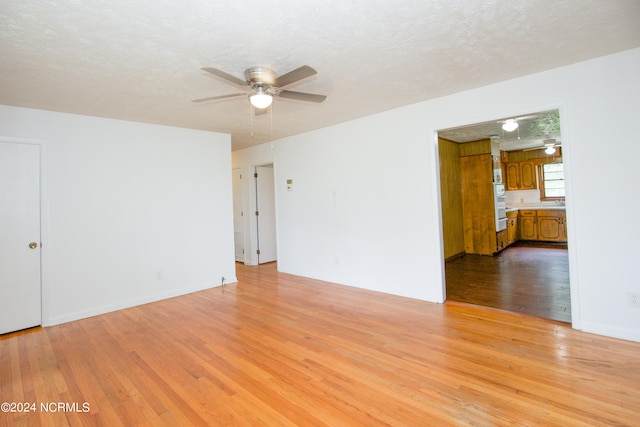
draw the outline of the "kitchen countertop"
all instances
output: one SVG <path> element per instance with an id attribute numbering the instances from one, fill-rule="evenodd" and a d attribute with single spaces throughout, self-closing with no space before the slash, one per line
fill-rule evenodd
<path id="1" fill-rule="evenodd" d="M 507 212 L 510 212 L 518 210 L 565 210 L 567 206 L 563 205 L 554 205 L 556 204 L 550 205 L 537 204 L 535 205 L 526 205 L 508 206 L 506 209 Z"/>

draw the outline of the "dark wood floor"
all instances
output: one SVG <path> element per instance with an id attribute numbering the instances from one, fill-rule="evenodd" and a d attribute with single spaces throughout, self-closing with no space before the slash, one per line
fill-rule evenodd
<path id="1" fill-rule="evenodd" d="M 0 410 L 0 426 L 384 426 L 525 426 L 640 425 L 640 344 L 580 332 L 563 323 L 464 304 L 436 304 L 279 273 L 274 263 L 256 267 L 238 266 L 238 283 L 51 327 L 0 335 L 0 402 L 10 402 Z"/>
<path id="2" fill-rule="evenodd" d="M 508 248 L 496 256 L 466 255 L 446 263 L 447 300 L 462 302 L 512 311 L 564 322 L 571 322 L 571 309 L 567 246 L 544 245 L 521 243 Z"/>

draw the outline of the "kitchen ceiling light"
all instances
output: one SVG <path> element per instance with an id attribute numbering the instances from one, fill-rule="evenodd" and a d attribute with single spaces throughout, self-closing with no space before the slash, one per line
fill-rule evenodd
<path id="1" fill-rule="evenodd" d="M 266 93 L 263 87 L 259 85 L 252 93 L 249 97 L 251 103 L 255 108 L 262 109 L 266 108 L 270 106 L 273 100 L 272 95 Z"/>
<path id="2" fill-rule="evenodd" d="M 550 145 L 546 147 L 545 152 L 546 154 L 550 155 L 554 154 L 556 150 L 554 146 L 552 145 Z"/>
<path id="3" fill-rule="evenodd" d="M 509 119 L 505 121 L 502 126 L 503 130 L 508 131 L 506 132 L 511 132 L 517 129 L 518 128 L 518 124 L 516 120 L 514 119 Z"/>

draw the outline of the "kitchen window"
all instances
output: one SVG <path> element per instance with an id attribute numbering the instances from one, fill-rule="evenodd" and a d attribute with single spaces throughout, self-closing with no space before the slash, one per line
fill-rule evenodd
<path id="1" fill-rule="evenodd" d="M 565 187 L 563 163 L 548 163 L 540 165 L 539 173 L 540 175 L 540 184 L 541 200 L 565 200 Z"/>

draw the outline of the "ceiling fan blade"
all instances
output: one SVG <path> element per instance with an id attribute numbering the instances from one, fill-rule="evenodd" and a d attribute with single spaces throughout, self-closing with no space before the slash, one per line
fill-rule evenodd
<path id="1" fill-rule="evenodd" d="M 233 83 L 237 85 L 244 86 L 248 84 L 243 80 L 216 68 L 208 67 L 203 67 L 202 70 L 224 79 Z"/>
<path id="2" fill-rule="evenodd" d="M 319 103 L 323 102 L 327 97 L 324 95 L 313 94 L 300 92 L 288 91 L 284 91 L 280 92 L 279 97 L 284 98 L 297 100 L 311 102 Z"/>
<path id="3" fill-rule="evenodd" d="M 522 151 L 527 151 L 540 150 L 544 149 L 548 147 L 555 147 L 553 148 L 561 147 L 561 142 L 556 139 L 552 138 L 553 139 L 546 139 L 542 141 L 541 145 L 536 146 L 523 149 Z"/>
<path id="4" fill-rule="evenodd" d="M 546 139 L 542 141 L 545 147 L 549 145 L 553 145 L 557 147 L 561 146 L 562 145 L 562 141 L 558 141 L 557 139 L 553 138 L 551 139 Z"/>
<path id="5" fill-rule="evenodd" d="M 517 121 L 520 120 L 524 120 L 536 118 L 540 116 L 539 114 L 532 114 L 524 116 L 516 117 L 513 119 Z"/>
<path id="6" fill-rule="evenodd" d="M 276 79 L 275 85 L 281 88 L 285 87 L 299 81 L 317 74 L 317 71 L 310 66 L 304 65 L 281 76 Z"/>
<path id="7" fill-rule="evenodd" d="M 541 150 L 545 149 L 545 148 L 544 144 L 543 146 L 536 146 L 522 149 L 522 151 L 530 151 Z"/>
<path id="8" fill-rule="evenodd" d="M 234 94 L 231 94 L 216 96 L 192 100 L 192 102 L 199 103 L 199 102 L 203 102 L 215 100 L 224 99 L 242 96 L 246 96 L 246 94 L 244 93 L 238 93 Z"/>

